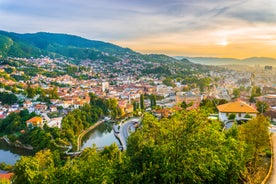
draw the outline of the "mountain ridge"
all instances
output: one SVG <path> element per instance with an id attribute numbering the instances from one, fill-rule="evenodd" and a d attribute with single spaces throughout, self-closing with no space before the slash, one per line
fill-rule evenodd
<path id="1" fill-rule="evenodd" d="M 5 57 L 11 56 L 12 57 L 18 57 L 27 58 L 34 57 L 47 56 L 55 58 L 56 57 L 64 57 L 71 58 L 77 65 L 80 61 L 88 59 L 92 61 L 103 61 L 108 63 L 112 62 L 111 63 L 127 59 L 135 61 L 143 60 L 153 62 L 167 63 L 174 62 L 180 62 L 172 57 L 162 54 L 142 54 L 133 50 L 129 48 L 124 48 L 119 46 L 112 43 L 102 41 L 94 40 L 90 40 L 79 36 L 61 33 L 38 32 L 36 33 L 17 33 L 0 30 L 0 56 Z M 188 65 L 192 65 L 191 61 L 185 60 L 179 61 Z"/>
<path id="2" fill-rule="evenodd" d="M 206 65 L 246 65 L 275 65 L 276 67 L 276 58 L 264 57 L 251 57 L 242 59 L 232 58 L 228 58 L 210 57 L 184 57 L 183 55 L 183 58 L 186 58 L 192 62 L 195 63 Z M 182 57 L 182 56 L 178 56 L 174 58 L 181 59 Z"/>

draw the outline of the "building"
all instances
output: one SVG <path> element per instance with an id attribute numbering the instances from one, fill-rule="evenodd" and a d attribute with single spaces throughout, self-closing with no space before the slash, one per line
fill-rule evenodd
<path id="1" fill-rule="evenodd" d="M 38 116 L 36 116 L 26 121 L 26 126 L 29 127 L 29 126 L 36 127 L 43 127 L 43 118 Z"/>
<path id="2" fill-rule="evenodd" d="M 50 120 L 47 124 L 49 127 L 54 128 L 54 127 L 61 128 L 62 121 L 62 117 L 56 117 L 58 118 L 54 118 L 50 119 Z"/>
<path id="3" fill-rule="evenodd" d="M 219 111 L 219 120 L 225 122 L 223 121 L 227 121 L 230 114 L 235 114 L 235 120 L 239 120 L 245 118 L 246 115 L 248 115 L 252 117 L 257 117 L 255 116 L 259 113 L 258 112 L 256 109 L 242 101 L 238 100 L 237 101 L 226 103 L 227 104 L 218 105 L 217 108 Z"/>
<path id="4" fill-rule="evenodd" d="M 274 68 L 271 66 L 264 66 L 264 68 L 266 71 L 270 71 Z"/>
<path id="5" fill-rule="evenodd" d="M 191 92 L 178 92 L 175 97 L 176 104 L 179 104 L 183 102 L 184 100 L 186 104 L 192 103 L 195 104 L 199 104 L 201 102 L 202 96 L 198 94 L 195 94 Z"/>
<path id="6" fill-rule="evenodd" d="M 256 102 L 257 101 L 261 101 L 266 103 L 270 106 L 276 106 L 276 95 L 274 94 L 268 94 L 263 96 L 257 97 L 255 97 Z"/>
<path id="7" fill-rule="evenodd" d="M 0 183 L 10 183 L 11 180 L 13 175 L 15 174 L 13 173 L 1 173 L 0 176 Z"/>
<path id="8" fill-rule="evenodd" d="M 109 83 L 107 82 L 102 82 L 102 92 L 106 92 L 106 90 L 109 90 Z"/>

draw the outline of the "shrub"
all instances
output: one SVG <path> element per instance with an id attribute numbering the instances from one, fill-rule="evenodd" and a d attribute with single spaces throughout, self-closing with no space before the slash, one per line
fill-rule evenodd
<path id="1" fill-rule="evenodd" d="M 228 116 L 229 121 L 230 120 L 232 120 L 236 118 L 236 114 L 232 113 Z"/>

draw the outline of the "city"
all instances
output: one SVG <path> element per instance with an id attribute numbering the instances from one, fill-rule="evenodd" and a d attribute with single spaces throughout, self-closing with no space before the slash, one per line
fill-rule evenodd
<path id="1" fill-rule="evenodd" d="M 0 4 L 0 18 L 2 23 L 0 27 L 0 183 L 30 184 L 35 183 L 208 183 L 229 183 L 272 184 L 276 183 L 276 100 L 275 3 L 271 1 L 192 1 L 186 0 L 156 1 L 113 1 L 109 0 L 89 2 L 83 0 L 75 1 L 55 1 L 39 2 L 32 0 L 2 0 Z"/>

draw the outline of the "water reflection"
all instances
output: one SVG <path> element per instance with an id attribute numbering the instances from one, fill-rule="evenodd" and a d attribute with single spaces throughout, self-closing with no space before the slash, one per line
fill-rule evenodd
<path id="1" fill-rule="evenodd" d="M 115 137 L 113 132 L 112 123 L 105 122 L 98 126 L 83 137 L 82 141 L 82 145 L 81 149 L 83 150 L 84 148 L 91 147 L 92 147 L 94 143 L 97 147 L 101 147 L 108 146 L 115 142 L 118 146 L 119 144 L 119 142 Z"/>
<path id="2" fill-rule="evenodd" d="M 1 140 L 0 141 L 0 163 L 3 162 L 13 165 L 19 158 L 20 160 L 20 155 L 25 156 L 30 156 L 34 154 L 32 151 L 27 150 L 19 148 L 14 147 L 10 147 L 5 141 Z"/>

